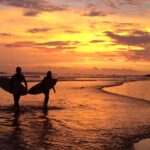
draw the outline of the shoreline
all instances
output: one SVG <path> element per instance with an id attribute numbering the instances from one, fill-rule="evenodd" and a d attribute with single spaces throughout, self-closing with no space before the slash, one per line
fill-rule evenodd
<path id="1" fill-rule="evenodd" d="M 135 139 L 133 138 L 131 150 L 149 150 L 150 148 L 150 137 L 148 136 L 145 137 L 144 135 L 143 138 L 141 134 L 141 137 L 137 138 L 137 136 Z M 148 100 L 143 99 L 129 96 L 119 94 L 111 92 L 110 92 L 104 89 L 106 88 L 106 89 L 110 87 L 120 86 L 126 83 L 135 82 L 141 81 L 145 81 L 147 80 L 149 81 L 150 79 L 145 79 L 141 80 L 140 78 L 140 80 L 124 81 L 120 82 L 110 85 L 100 87 L 99 89 L 104 92 L 117 95 L 126 97 L 130 98 L 134 98 L 135 99 L 144 101 L 148 103 L 150 103 Z"/>
<path id="2" fill-rule="evenodd" d="M 122 84 L 133 82 L 143 81 L 147 81 L 148 80 L 149 82 L 150 78 L 145 78 L 141 79 L 133 80 L 121 81 L 117 81 L 119 82 L 115 81 L 118 83 L 110 85 L 102 86 L 99 88 L 102 89 L 104 91 L 105 91 L 104 88 L 112 87 L 117 86 L 124 85 Z M 106 90 L 106 92 L 107 92 L 107 91 Z M 115 94 L 115 93 L 114 92 L 114 94 Z"/>
<path id="3" fill-rule="evenodd" d="M 150 101 L 146 99 L 142 98 L 139 98 L 131 96 L 120 94 L 108 91 L 107 92 L 107 88 L 112 87 L 120 86 L 127 83 L 135 82 L 146 81 L 150 81 L 149 77 L 148 79 L 144 79 L 140 80 L 142 79 L 138 80 L 124 81 L 120 82 L 116 82 L 116 83 L 111 85 L 101 86 L 99 89 L 104 92 L 106 93 L 115 94 L 116 95 L 125 97 L 130 98 L 134 98 L 135 99 L 144 101 L 150 103 Z"/>

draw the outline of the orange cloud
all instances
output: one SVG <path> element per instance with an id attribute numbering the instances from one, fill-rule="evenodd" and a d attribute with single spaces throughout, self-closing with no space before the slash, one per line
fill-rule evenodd
<path id="1" fill-rule="evenodd" d="M 132 46 L 136 45 L 140 46 L 145 47 L 145 45 L 149 45 L 150 39 L 150 34 L 149 32 L 145 32 L 140 30 L 135 30 L 130 33 L 128 34 L 130 35 L 120 35 L 112 32 L 106 31 L 108 32 L 105 32 L 107 36 L 111 38 L 118 44 L 129 45 L 134 45 Z"/>

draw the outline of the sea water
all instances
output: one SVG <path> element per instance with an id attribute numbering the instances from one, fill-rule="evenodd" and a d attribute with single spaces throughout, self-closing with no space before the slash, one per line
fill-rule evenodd
<path id="1" fill-rule="evenodd" d="M 86 150 L 127 150 L 131 149 L 133 142 L 138 139 L 150 135 L 150 102 L 106 92 L 100 89 L 100 87 L 116 84 L 116 81 L 103 81 L 100 80 L 96 81 L 62 81 L 57 83 L 55 95 L 51 90 L 48 111 L 42 109 L 44 96 L 42 94 L 36 95 L 29 95 L 21 97 L 20 101 L 21 109 L 20 113 L 15 113 L 12 109 L 13 99 L 11 95 L 0 89 L 0 150 Z M 32 82 L 28 84 L 30 88 L 37 83 Z"/>

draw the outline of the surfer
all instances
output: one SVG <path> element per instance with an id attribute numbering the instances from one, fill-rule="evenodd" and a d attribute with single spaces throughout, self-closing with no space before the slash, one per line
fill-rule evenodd
<path id="1" fill-rule="evenodd" d="M 47 106 L 49 98 L 49 93 L 51 85 L 53 85 L 53 80 L 51 71 L 48 71 L 47 74 L 46 78 L 45 76 L 44 78 L 41 83 L 42 83 L 42 87 L 44 95 L 45 95 L 44 102 L 44 108 L 47 108 Z M 55 91 L 56 93 L 54 86 L 52 87 L 55 94 Z"/>
<path id="2" fill-rule="evenodd" d="M 24 83 L 27 91 L 27 83 L 24 76 L 21 71 L 21 67 L 17 67 L 16 70 L 16 74 L 15 74 L 12 76 L 10 86 L 10 90 L 12 91 L 14 99 L 14 110 L 16 107 L 18 111 L 20 107 L 19 106 L 19 100 L 21 95 L 19 89 L 15 92 L 13 94 L 14 88 L 13 90 L 15 83 L 17 83 L 21 84 L 23 81 Z"/>

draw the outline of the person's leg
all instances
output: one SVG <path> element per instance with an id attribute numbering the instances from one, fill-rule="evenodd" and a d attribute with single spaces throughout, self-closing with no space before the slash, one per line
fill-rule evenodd
<path id="1" fill-rule="evenodd" d="M 16 107 L 18 111 L 20 108 L 19 103 L 20 95 L 18 94 L 14 94 L 14 110 Z"/>
<path id="2" fill-rule="evenodd" d="M 16 104 L 17 110 L 20 110 L 19 99 L 20 101 L 20 95 L 17 95 L 17 99 Z"/>
<path id="3" fill-rule="evenodd" d="M 49 97 L 49 92 L 45 92 L 44 95 L 45 95 L 44 104 L 44 108 L 47 108 Z"/>
<path id="4" fill-rule="evenodd" d="M 15 109 L 16 105 L 16 96 L 17 95 L 13 94 L 14 102 L 13 109 Z"/>

